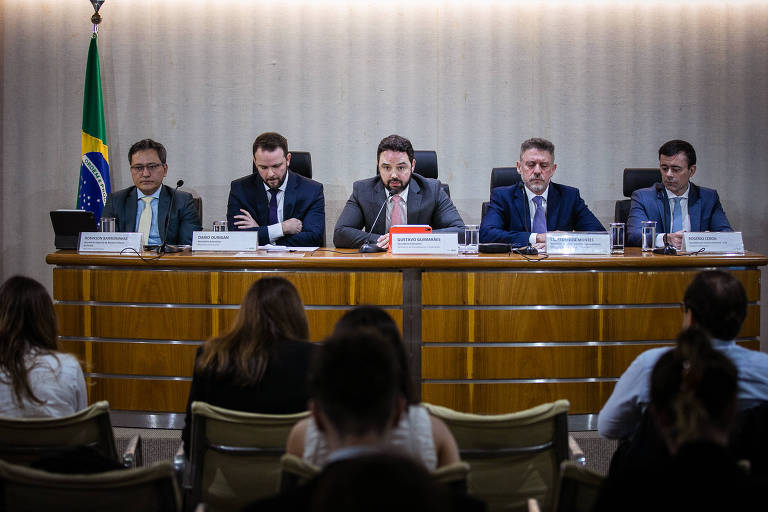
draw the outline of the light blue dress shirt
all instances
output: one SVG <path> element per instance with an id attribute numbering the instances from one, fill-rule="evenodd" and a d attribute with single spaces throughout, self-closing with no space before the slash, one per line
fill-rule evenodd
<path id="1" fill-rule="evenodd" d="M 148 239 L 148 245 L 161 245 L 162 241 L 159 233 L 158 224 L 158 214 L 159 198 L 162 188 L 162 184 L 154 193 L 149 195 L 154 198 L 151 202 L 150 206 L 152 210 L 152 217 L 150 231 Z M 135 229 L 138 231 L 139 220 L 146 204 L 141 198 L 148 196 L 144 194 L 137 188 L 137 193 L 138 199 Z"/>

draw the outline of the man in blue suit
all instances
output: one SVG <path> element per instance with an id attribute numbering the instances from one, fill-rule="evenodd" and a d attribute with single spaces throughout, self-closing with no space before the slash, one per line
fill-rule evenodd
<path id="1" fill-rule="evenodd" d="M 227 218 L 230 230 L 246 230 L 257 231 L 260 245 L 272 244 L 290 246 L 311 247 L 324 245 L 325 217 L 325 204 L 322 184 L 290 171 L 290 158 L 285 137 L 275 132 L 266 132 L 257 137 L 253 145 L 253 156 L 256 172 L 232 182 L 227 207 Z"/>
<path id="2" fill-rule="evenodd" d="M 689 181 L 696 171 L 696 154 L 691 144 L 682 140 L 671 140 L 662 145 L 659 150 L 659 159 L 662 184 L 657 183 L 650 187 L 635 191 L 632 195 L 627 229 L 628 233 L 628 246 L 639 246 L 641 242 L 641 222 L 646 221 L 656 221 L 657 236 L 656 247 L 662 247 L 669 244 L 680 250 L 682 244 L 683 232 L 732 231 L 731 227 L 715 190 L 698 186 Z"/>
<path id="3" fill-rule="evenodd" d="M 160 143 L 150 139 L 144 139 L 132 145 L 128 155 L 133 186 L 112 193 L 108 197 L 101 217 L 115 217 L 117 232 L 143 232 L 142 245 L 161 245 L 164 241 L 170 244 L 192 244 L 193 231 L 201 231 L 201 222 L 191 194 L 164 185 L 163 180 L 167 173 L 166 148 Z M 174 193 L 173 208 L 170 203 Z"/>
<path id="4" fill-rule="evenodd" d="M 605 231 L 604 227 L 588 208 L 576 188 L 550 182 L 557 166 L 554 162 L 554 144 L 546 139 L 532 138 L 521 143 L 520 158 L 516 165 L 523 183 L 516 185 L 492 189 L 489 207 L 480 229 L 480 241 L 484 243 L 493 242 L 504 242 L 516 247 L 531 245 L 539 249 L 544 249 L 547 231 Z"/>

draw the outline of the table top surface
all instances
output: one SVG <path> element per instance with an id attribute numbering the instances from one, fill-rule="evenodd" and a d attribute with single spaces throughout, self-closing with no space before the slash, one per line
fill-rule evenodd
<path id="1" fill-rule="evenodd" d="M 226 268 L 294 268 L 399 269 L 407 268 L 422 269 L 434 268 L 447 269 L 531 269 L 538 270 L 557 269 L 664 268 L 722 266 L 754 267 L 768 265 L 768 257 L 750 251 L 743 254 L 702 254 L 669 256 L 643 252 L 638 248 L 626 248 L 624 255 L 543 255 L 526 257 L 515 254 L 437 255 L 393 255 L 385 253 L 361 254 L 353 249 L 321 248 L 312 252 L 268 252 L 264 250 L 246 253 L 221 252 L 193 252 L 189 251 L 158 256 L 152 252 L 144 252 L 139 256 L 135 254 L 97 253 L 79 253 L 73 250 L 63 250 L 48 254 L 45 261 L 49 264 L 63 266 L 154 267 L 181 268 L 185 267 Z"/>

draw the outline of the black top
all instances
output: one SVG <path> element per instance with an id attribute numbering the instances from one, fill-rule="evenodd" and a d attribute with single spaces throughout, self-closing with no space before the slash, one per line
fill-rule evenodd
<path id="1" fill-rule="evenodd" d="M 207 371 L 201 372 L 195 369 L 189 395 L 186 411 L 185 423 L 182 435 L 185 453 L 189 456 L 189 446 L 191 422 L 191 404 L 195 401 L 202 401 L 212 405 L 239 411 L 269 414 L 290 414 L 307 410 L 308 395 L 307 378 L 311 357 L 315 347 L 312 343 L 304 341 L 281 341 L 272 348 L 264 375 L 257 384 L 242 386 L 232 382 L 232 377 L 227 375 L 216 376 Z M 196 362 L 202 352 L 202 347 L 197 350 Z"/>

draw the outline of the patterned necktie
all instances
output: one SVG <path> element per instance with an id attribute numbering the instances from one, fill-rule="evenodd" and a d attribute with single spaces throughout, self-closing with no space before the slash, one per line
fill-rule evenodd
<path id="1" fill-rule="evenodd" d="M 682 220 L 681 197 L 673 197 L 674 205 L 672 215 L 673 219 L 672 224 L 672 232 L 677 232 L 682 230 Z"/>
<path id="2" fill-rule="evenodd" d="M 278 206 L 277 199 L 278 190 L 274 189 L 270 189 L 271 198 L 269 204 L 269 208 L 268 225 L 273 225 L 278 223 L 278 219 L 277 206 Z"/>
<path id="3" fill-rule="evenodd" d="M 147 246 L 152 222 L 152 214 L 151 203 L 154 197 L 146 196 L 140 199 L 145 203 L 144 208 L 139 219 L 138 230 L 142 235 L 142 244 Z"/>
<path id="4" fill-rule="evenodd" d="M 393 195 L 392 198 L 393 203 L 390 223 L 390 227 L 396 225 L 404 224 L 402 217 L 402 206 L 401 208 L 402 198 L 398 195 Z"/>
<path id="5" fill-rule="evenodd" d="M 543 206 L 543 196 L 535 196 L 533 200 L 536 206 L 536 208 L 533 220 L 533 233 L 547 233 L 547 228 L 545 212 Z"/>

